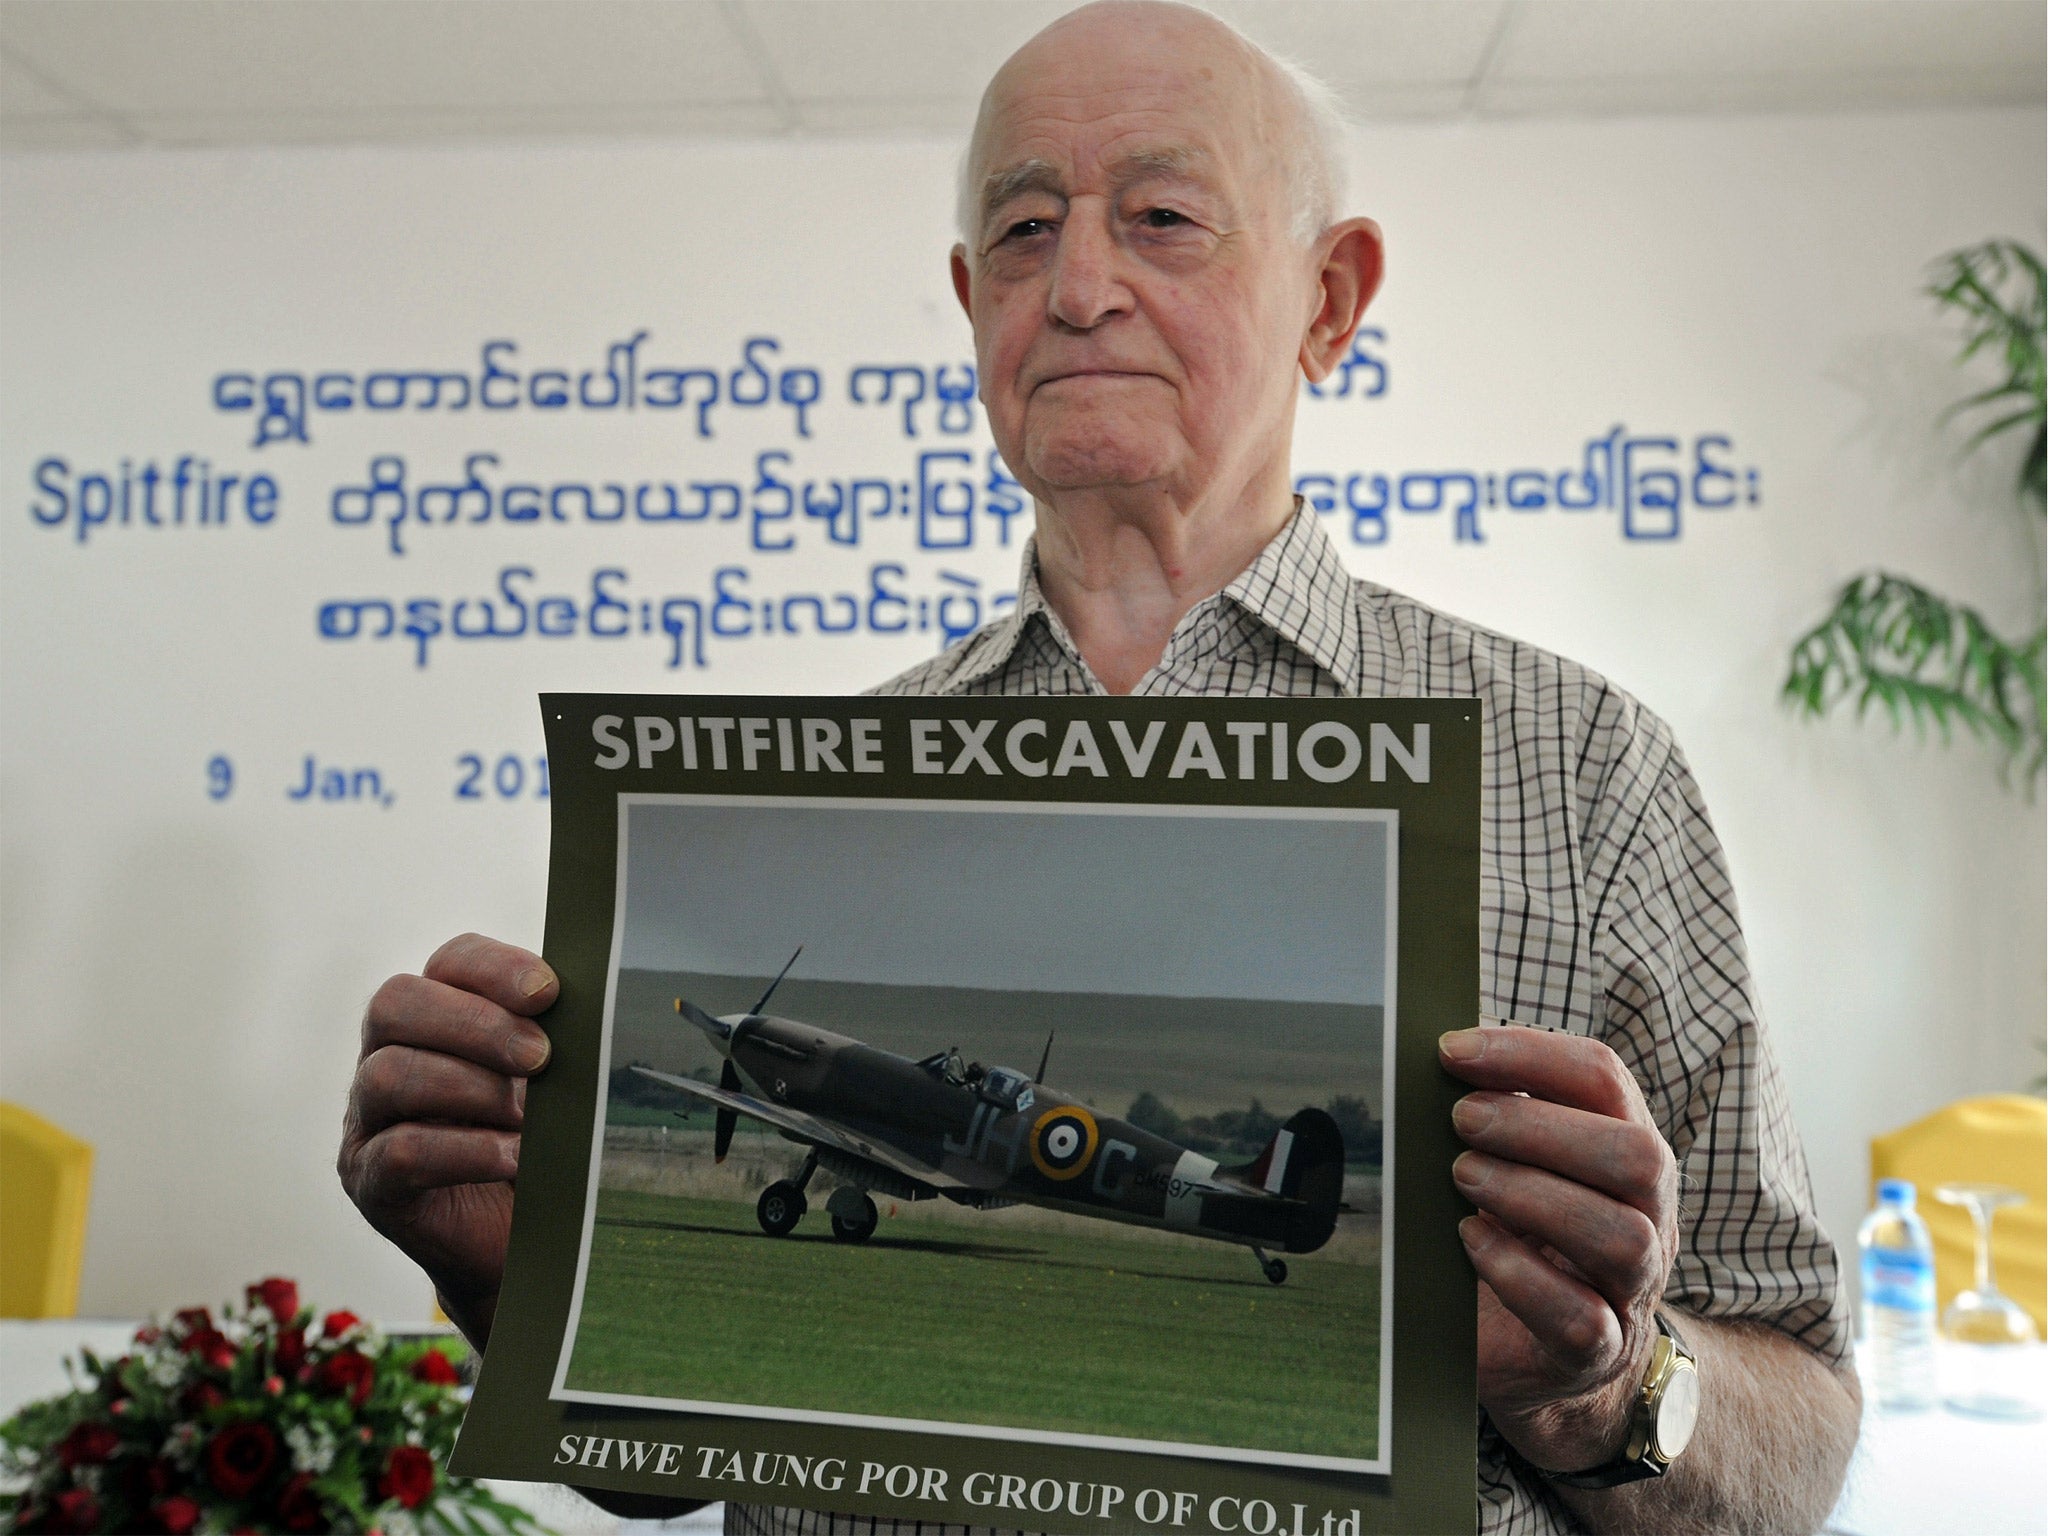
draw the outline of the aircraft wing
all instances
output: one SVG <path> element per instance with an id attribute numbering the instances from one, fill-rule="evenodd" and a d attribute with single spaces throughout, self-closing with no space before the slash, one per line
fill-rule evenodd
<path id="1" fill-rule="evenodd" d="M 815 1116 L 742 1093 L 635 1065 L 630 1070 L 724 1109 L 761 1121 L 801 1141 L 830 1148 L 880 1165 L 918 1181 L 939 1188 L 959 1185 L 959 1181 L 883 1142 L 878 1142 Z"/>

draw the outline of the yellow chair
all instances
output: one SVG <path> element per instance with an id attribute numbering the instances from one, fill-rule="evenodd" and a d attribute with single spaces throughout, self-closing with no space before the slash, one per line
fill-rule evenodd
<path id="1" fill-rule="evenodd" d="M 18 1104 L 0 1102 L 0 1317 L 23 1318 L 70 1317 L 76 1314 L 93 1164 L 93 1148 Z"/>
<path id="2" fill-rule="evenodd" d="M 1972 1219 L 1966 1209 L 1937 1201 L 1934 1187 L 1945 1182 L 2001 1183 L 2025 1194 L 2027 1202 L 2000 1209 L 1993 1225 L 1993 1255 L 1997 1288 L 2030 1312 L 2037 1329 L 2048 1330 L 2048 1104 L 2036 1097 L 2008 1093 L 1961 1100 L 1871 1143 L 1872 1200 L 1878 1179 L 1907 1178 L 1917 1186 L 1917 1208 L 1929 1227 L 1935 1252 L 1940 1306 L 1973 1283 L 1975 1243 Z"/>

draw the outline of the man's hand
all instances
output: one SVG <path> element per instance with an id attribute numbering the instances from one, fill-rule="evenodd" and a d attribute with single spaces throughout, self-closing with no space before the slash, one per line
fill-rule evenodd
<path id="1" fill-rule="evenodd" d="M 479 1348 L 488 1334 L 504 1267 L 518 1160 L 526 1078 L 546 1065 L 549 1039 L 530 1019 L 553 1004 L 559 987 L 550 967 L 527 951 L 469 933 L 437 949 L 421 976 L 396 975 L 379 987 L 364 1017 L 361 1052 L 347 1107 L 337 1167 L 345 1189 L 370 1223 L 426 1270 L 452 1319 Z"/>
<path id="2" fill-rule="evenodd" d="M 1676 1164 L 1630 1073 L 1607 1045 L 1593 1039 L 1521 1028 L 1452 1031 L 1439 1041 L 1444 1068 L 1479 1089 L 1456 1104 L 1453 1123 L 1469 1147 L 1452 1168 L 1459 1190 L 1480 1210 L 1459 1228 L 1479 1278 L 1478 1394 L 1497 1428 L 1532 1464 L 1554 1471 L 1580 1471 L 1612 1459 L 1625 1443 L 1630 1402 L 1642 1380 L 1656 1332 L 1652 1317 L 1676 1254 Z"/>

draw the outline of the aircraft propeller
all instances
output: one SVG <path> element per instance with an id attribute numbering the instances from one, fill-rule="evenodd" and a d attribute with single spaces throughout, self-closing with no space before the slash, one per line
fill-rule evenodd
<path id="1" fill-rule="evenodd" d="M 759 1000 L 749 1012 L 753 1015 L 759 1015 L 802 952 L 803 946 L 799 945 L 788 961 L 770 984 Z"/>
<path id="2" fill-rule="evenodd" d="M 674 1010 L 687 1021 L 704 1031 L 715 1040 L 724 1040 L 730 1037 L 733 1028 L 724 1021 L 709 1014 L 687 999 L 678 997 L 674 1001 Z"/>
<path id="3" fill-rule="evenodd" d="M 1049 1031 L 1048 1037 L 1034 1081 L 1042 1085 L 1049 1065 L 1050 1053 L 1056 1031 Z"/>
<path id="4" fill-rule="evenodd" d="M 714 1135 L 714 1161 L 722 1163 L 727 1155 L 737 1126 L 738 1114 L 734 1109 L 720 1107 L 716 1113 Z M 719 1086 L 727 1092 L 742 1092 L 744 1085 L 733 1064 L 728 1058 L 724 1063 Z"/>

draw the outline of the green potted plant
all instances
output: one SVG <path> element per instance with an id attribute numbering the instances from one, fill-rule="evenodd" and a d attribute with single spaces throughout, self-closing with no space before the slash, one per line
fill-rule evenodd
<path id="1" fill-rule="evenodd" d="M 1947 739 L 1956 723 L 1999 750 L 2003 771 L 2031 791 L 2048 765 L 2048 703 L 2044 703 L 2044 653 L 2048 630 L 2037 613 L 2031 634 L 2009 640 L 1976 610 L 1891 571 L 1860 572 L 1839 590 L 1832 609 L 1794 644 L 1782 694 L 1802 716 L 1818 719 L 1851 700 L 1859 718 L 1879 705 L 1897 728 L 1909 721 L 1923 732 L 1930 723 Z M 2044 519 L 2045 464 L 2043 331 L 2048 302 L 2042 258 L 2015 241 L 1994 240 L 1951 253 L 1938 262 L 1926 293 L 1961 321 L 1965 334 L 1958 365 L 1983 355 L 1995 359 L 2003 370 L 2003 380 L 1950 406 L 1944 420 L 1966 415 L 1976 423 L 1964 453 L 2017 432 L 2027 437 L 2015 488 L 2022 515 L 2038 526 Z"/>

